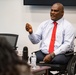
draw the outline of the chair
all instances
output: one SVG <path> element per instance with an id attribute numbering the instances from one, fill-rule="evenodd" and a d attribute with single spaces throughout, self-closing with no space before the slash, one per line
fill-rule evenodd
<path id="1" fill-rule="evenodd" d="M 16 44 L 17 46 L 18 36 L 17 34 L 5 33 L 0 33 L 0 37 L 5 37 L 9 43 L 10 43 L 14 50 L 18 49 L 17 48 Z"/>

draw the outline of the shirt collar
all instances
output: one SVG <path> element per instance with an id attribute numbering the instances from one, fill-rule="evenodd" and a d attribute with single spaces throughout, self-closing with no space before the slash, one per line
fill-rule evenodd
<path id="1" fill-rule="evenodd" d="M 59 24 L 63 21 L 63 17 L 55 22 L 59 23 L 57 24 Z M 52 23 L 55 21 L 51 20 L 51 24 Z"/>
<path id="2" fill-rule="evenodd" d="M 57 21 L 56 21 L 59 25 L 63 20 L 63 18 L 62 18 Z"/>

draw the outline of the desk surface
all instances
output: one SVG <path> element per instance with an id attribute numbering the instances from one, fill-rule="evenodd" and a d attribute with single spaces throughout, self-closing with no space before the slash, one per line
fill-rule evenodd
<path id="1" fill-rule="evenodd" d="M 48 66 L 37 66 L 36 69 L 31 69 L 32 72 L 35 72 L 45 70 L 52 68 Z"/>

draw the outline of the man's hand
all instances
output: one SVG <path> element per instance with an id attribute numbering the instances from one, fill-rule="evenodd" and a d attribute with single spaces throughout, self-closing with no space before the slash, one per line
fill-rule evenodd
<path id="1" fill-rule="evenodd" d="M 52 60 L 50 59 L 52 59 L 50 54 L 46 55 L 43 60 L 43 61 L 47 63 L 48 62 Z"/>
<path id="2" fill-rule="evenodd" d="M 27 29 L 25 30 L 29 32 L 29 34 L 30 34 L 34 33 L 33 32 L 32 26 L 28 23 L 26 23 L 25 29 Z"/>
<path id="3" fill-rule="evenodd" d="M 46 55 L 43 60 L 43 61 L 47 63 L 50 62 L 55 55 L 56 54 L 53 53 Z"/>

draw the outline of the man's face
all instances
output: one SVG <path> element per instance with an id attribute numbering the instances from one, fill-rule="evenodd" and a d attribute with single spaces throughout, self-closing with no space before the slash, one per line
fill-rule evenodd
<path id="1" fill-rule="evenodd" d="M 56 4 L 54 4 L 51 8 L 51 10 L 50 15 L 52 20 L 55 21 L 56 21 L 63 17 L 64 12 L 61 6 L 60 6 Z"/>

